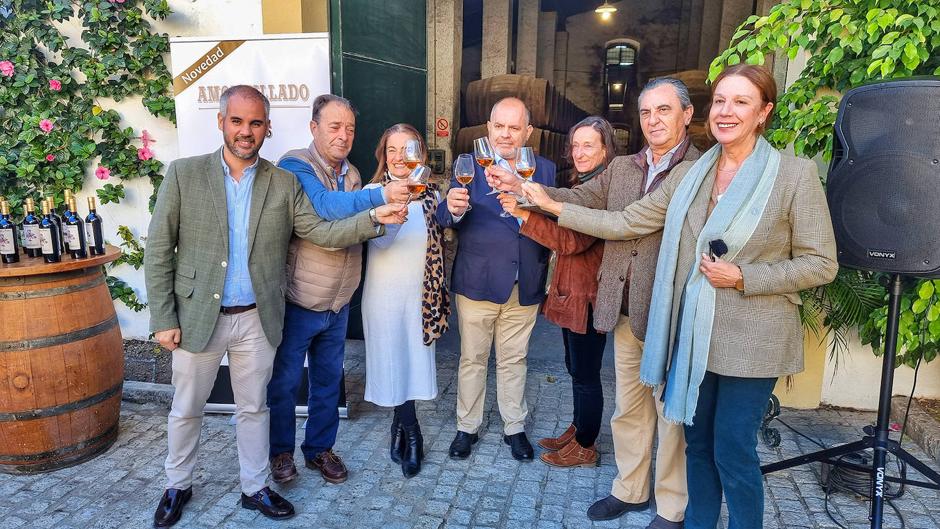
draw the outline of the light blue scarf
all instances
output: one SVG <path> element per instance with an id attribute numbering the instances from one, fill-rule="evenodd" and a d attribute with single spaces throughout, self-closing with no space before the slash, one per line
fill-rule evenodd
<path id="1" fill-rule="evenodd" d="M 707 366 L 715 309 L 715 289 L 699 270 L 700 254 L 708 253 L 709 241 L 722 238 L 729 248 L 723 260 L 732 261 L 748 241 L 762 216 L 777 175 L 780 159 L 780 153 L 761 137 L 752 152 L 740 167 L 728 188 L 710 215 L 697 239 L 695 259 L 688 276 L 679 287 L 683 289 L 674 332 L 672 319 L 680 236 L 690 207 L 698 194 L 702 183 L 719 158 L 721 147 L 717 145 L 708 150 L 688 171 L 672 196 L 667 212 L 653 290 L 640 376 L 642 383 L 655 387 L 666 381 L 664 415 L 668 421 L 691 425 L 695 412 L 699 391 Z"/>

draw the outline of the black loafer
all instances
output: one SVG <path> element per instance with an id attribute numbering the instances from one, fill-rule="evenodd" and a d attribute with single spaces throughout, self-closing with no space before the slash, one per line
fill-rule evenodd
<path id="1" fill-rule="evenodd" d="M 162 528 L 171 526 L 177 523 L 181 518 L 184 506 L 192 498 L 192 486 L 184 490 L 172 488 L 166 489 L 159 503 L 154 515 L 154 527 Z"/>
<path id="2" fill-rule="evenodd" d="M 243 508 L 251 510 L 258 510 L 265 516 L 272 519 L 284 519 L 292 517 L 295 513 L 293 505 L 268 487 L 265 487 L 250 496 L 242 493 L 241 498 L 241 504 Z"/>
<path id="3" fill-rule="evenodd" d="M 479 437 L 477 433 L 472 434 L 458 430 L 456 435 L 450 446 L 449 453 L 450 458 L 455 459 L 466 459 L 470 455 L 472 445 L 479 441 Z"/>
<path id="4" fill-rule="evenodd" d="M 505 443 L 510 446 L 513 458 L 520 461 L 529 461 L 533 459 L 534 455 L 534 449 L 528 440 L 526 434 L 523 432 L 503 437 Z"/>
<path id="5" fill-rule="evenodd" d="M 612 520 L 620 517 L 624 514 L 628 512 L 645 510 L 649 508 L 649 500 L 639 503 L 630 503 L 622 501 L 612 495 L 609 495 L 593 504 L 587 511 L 587 515 L 589 519 L 595 521 Z"/>

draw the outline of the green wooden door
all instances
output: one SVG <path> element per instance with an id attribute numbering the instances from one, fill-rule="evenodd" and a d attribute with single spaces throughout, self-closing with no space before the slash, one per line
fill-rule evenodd
<path id="1" fill-rule="evenodd" d="M 379 137 L 390 126 L 399 122 L 409 123 L 422 132 L 426 130 L 427 47 L 426 0 L 398 0 L 381 2 L 373 0 L 330 0 L 330 24 L 333 92 L 350 100 L 358 109 L 356 136 L 350 159 L 361 170 L 364 181 L 368 181 L 376 168 L 374 153 Z"/>

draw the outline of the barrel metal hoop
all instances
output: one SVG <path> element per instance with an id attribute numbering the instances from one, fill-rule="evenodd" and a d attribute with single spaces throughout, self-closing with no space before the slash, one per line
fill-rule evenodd
<path id="1" fill-rule="evenodd" d="M 0 413 L 0 423 L 15 421 L 25 421 L 56 416 L 77 410 L 87 408 L 102 402 L 120 393 L 123 386 L 123 381 L 99 393 L 91 396 L 84 399 L 50 407 L 36 409 L 9 413 Z"/>
<path id="2" fill-rule="evenodd" d="M 105 279 L 103 275 L 99 275 L 90 281 L 77 284 L 46 289 L 20 292 L 0 292 L 0 301 L 18 300 L 57 296 L 85 290 L 96 287 L 105 283 Z"/>
<path id="3" fill-rule="evenodd" d="M 113 440 L 118 435 L 119 420 L 102 433 L 89 439 L 53 450 L 45 452 L 33 454 L 0 454 L 0 468 L 13 466 L 5 461 L 27 462 L 28 461 L 40 461 L 52 458 L 61 458 L 49 463 L 17 469 L 32 472 L 40 472 L 44 470 L 63 467 L 63 461 L 68 461 L 68 458 L 62 458 L 63 456 L 84 450 L 89 447 L 100 444 L 104 441 Z M 15 465 L 19 467 L 22 465 Z"/>
<path id="4" fill-rule="evenodd" d="M 8 277 L 0 278 L 0 287 L 13 286 L 31 285 L 78 278 L 100 274 L 103 272 L 103 266 L 94 266 L 92 267 L 60 272 L 32 275 Z"/>
<path id="5" fill-rule="evenodd" d="M 45 348 L 75 342 L 101 334 L 110 330 L 118 325 L 117 315 L 113 315 L 112 317 L 105 321 L 86 328 L 62 334 L 45 337 L 26 340 L 14 341 L 0 341 L 0 353 Z"/>

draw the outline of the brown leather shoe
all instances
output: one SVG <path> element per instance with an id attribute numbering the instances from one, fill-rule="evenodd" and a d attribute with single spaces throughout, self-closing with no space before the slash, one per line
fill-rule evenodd
<path id="1" fill-rule="evenodd" d="M 545 438 L 541 439 L 536 443 L 545 450 L 554 451 L 558 451 L 574 439 L 576 431 L 575 425 L 571 424 L 560 436 L 553 438 Z"/>
<path id="2" fill-rule="evenodd" d="M 594 446 L 586 448 L 580 446 L 576 441 L 572 441 L 556 452 L 545 452 L 540 455 L 540 459 L 547 464 L 552 466 L 569 468 L 572 467 L 596 467 L 598 464 L 598 454 Z"/>
<path id="3" fill-rule="evenodd" d="M 330 449 L 316 455 L 314 459 L 305 459 L 305 464 L 309 469 L 319 470 L 323 478 L 328 482 L 338 484 L 345 482 L 348 477 L 348 471 L 342 460 Z"/>
<path id="4" fill-rule="evenodd" d="M 293 453 L 285 452 L 277 455 L 271 459 L 272 479 L 276 483 L 285 483 L 293 480 L 299 476 L 293 460 Z"/>

